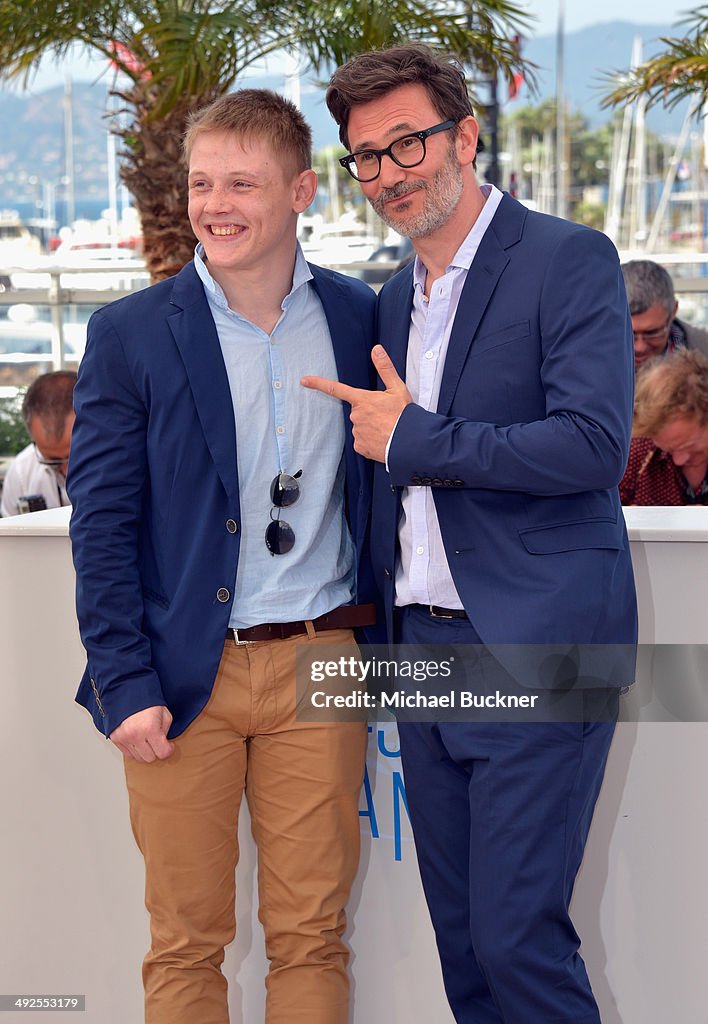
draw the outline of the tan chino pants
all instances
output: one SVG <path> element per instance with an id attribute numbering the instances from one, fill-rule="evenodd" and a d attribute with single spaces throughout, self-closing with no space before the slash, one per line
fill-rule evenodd
<path id="1" fill-rule="evenodd" d="M 270 968 L 267 979 L 266 1024 L 347 1024 L 349 995 L 346 947 L 342 940 L 346 904 L 359 861 L 358 798 L 363 777 L 366 739 L 366 723 L 298 722 L 295 712 L 295 652 L 297 644 L 354 643 L 350 630 L 337 630 L 306 637 L 239 645 L 227 640 L 211 698 L 194 722 L 175 741 L 175 753 L 167 760 L 150 763 L 125 762 L 133 831 L 146 863 L 146 904 L 150 915 L 151 947 L 143 966 L 147 1024 L 228 1024 L 227 982 L 221 971 L 225 947 L 235 935 L 235 871 L 238 860 L 237 822 L 242 795 L 245 789 L 258 851 L 259 916 L 263 925 Z"/>

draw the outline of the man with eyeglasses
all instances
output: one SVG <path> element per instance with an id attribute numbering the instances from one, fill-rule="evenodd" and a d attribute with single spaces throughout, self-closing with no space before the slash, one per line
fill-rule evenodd
<path id="1" fill-rule="evenodd" d="M 296 239 L 297 220 L 315 196 L 310 129 L 291 102 L 268 90 L 243 89 L 192 115 L 185 137 L 189 219 L 198 242 L 192 262 L 176 276 L 105 307 L 92 317 L 76 390 L 76 418 L 69 475 L 78 616 L 89 662 L 77 698 L 124 756 L 133 831 L 144 858 L 152 944 L 143 966 L 146 1024 L 227 1024 L 228 1011 L 223 949 L 234 939 L 239 807 L 245 794 L 258 851 L 259 909 L 270 967 L 266 982 L 266 1024 L 346 1024 L 349 1016 L 345 907 L 359 861 L 358 800 L 364 773 L 366 722 L 301 721 L 296 688 L 297 651 L 335 642 L 355 651 L 352 629 L 374 624 L 373 579 L 364 553 L 371 493 L 370 465 L 355 453 L 346 411 L 298 384 L 303 374 L 318 369 L 360 388 L 370 384 L 375 295 L 365 284 L 307 264 Z"/>
<path id="2" fill-rule="evenodd" d="M 484 686 L 491 661 L 482 645 L 506 645 L 521 663 L 520 683 L 538 689 L 548 684 L 537 671 L 536 645 L 552 645 L 570 667 L 578 645 L 614 657 L 613 645 L 629 645 L 628 674 L 636 631 L 636 604 L 629 547 L 617 490 L 628 455 L 633 387 L 631 328 L 617 252 L 604 234 L 528 210 L 512 197 L 476 180 L 479 135 L 461 67 L 421 45 L 360 55 L 333 73 L 326 99 L 349 153 L 342 161 L 386 224 L 412 240 L 417 260 L 386 283 L 379 296 L 378 342 L 371 355 L 384 387 L 368 392 L 311 376 L 302 383 L 350 404 L 356 449 L 376 462 L 372 522 L 372 560 L 386 608 L 389 636 L 405 644 L 466 645 L 469 673 Z M 426 898 L 434 925 L 448 999 L 459 1024 L 601 1024 L 568 909 L 613 733 L 619 685 L 631 681 L 619 671 L 608 693 L 609 721 L 400 721 L 399 729 L 407 798 Z"/>
<path id="3" fill-rule="evenodd" d="M 708 356 L 708 330 L 690 325 L 677 317 L 678 303 L 675 296 L 673 280 L 665 268 L 651 260 L 634 260 L 621 265 L 631 315 L 634 344 L 635 369 L 639 370 L 650 359 L 667 355 L 682 348 L 695 349 Z"/>
<path id="4" fill-rule="evenodd" d="M 23 449 L 8 466 L 2 487 L 0 514 L 5 517 L 46 508 L 55 508 L 69 504 L 66 488 L 66 476 L 74 417 L 73 404 L 73 391 L 77 376 L 75 372 L 62 370 L 41 375 L 34 380 L 25 394 L 22 405 L 22 415 L 32 442 Z"/>

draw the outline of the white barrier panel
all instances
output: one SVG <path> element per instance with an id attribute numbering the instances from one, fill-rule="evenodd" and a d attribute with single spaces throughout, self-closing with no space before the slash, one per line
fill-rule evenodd
<path id="1" fill-rule="evenodd" d="M 142 906 L 143 866 L 130 832 L 120 754 L 95 731 L 87 713 L 72 703 L 84 661 L 73 608 L 73 581 L 65 509 L 0 521 L 0 767 L 3 782 L 0 799 L 0 908 L 0 995 L 86 994 L 86 1011 L 61 1018 L 88 1024 L 137 1024 L 142 1018 L 140 963 L 148 944 L 147 915 Z M 708 772 L 708 725 L 644 720 L 619 724 L 574 900 L 574 914 L 604 1024 L 702 1024 L 706 1019 L 704 926 L 708 919 L 706 779 Z M 372 725 L 367 776 L 361 802 L 363 851 L 361 867 L 350 907 L 350 936 L 354 989 L 352 1024 L 450 1024 L 452 1018 L 444 998 L 432 934 L 419 883 L 407 814 L 395 725 Z M 708 513 L 707 509 L 626 509 L 640 598 L 641 640 L 645 643 L 708 643 Z M 241 823 L 242 858 L 238 872 L 238 936 L 226 959 L 232 1021 L 263 1021 L 265 957 L 256 911 L 255 854 L 245 814 Z M 701 653 L 690 665 L 699 702 L 706 695 Z M 37 1011 L 33 1021 L 52 1020 L 48 1012 Z M 10 1012 L 0 1023 L 26 1019 Z"/>

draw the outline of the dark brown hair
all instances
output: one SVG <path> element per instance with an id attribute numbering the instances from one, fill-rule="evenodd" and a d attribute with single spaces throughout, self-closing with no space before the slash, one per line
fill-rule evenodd
<path id="1" fill-rule="evenodd" d="M 449 119 L 459 122 L 473 113 L 463 70 L 456 58 L 448 55 L 439 55 L 423 44 L 411 44 L 357 55 L 333 73 L 326 94 L 326 103 L 339 129 L 340 141 L 349 150 L 348 121 L 351 108 L 378 98 L 403 85 L 418 84 L 424 87 L 439 116 L 444 120 Z M 484 148 L 479 139 L 478 152 Z"/>
<path id="2" fill-rule="evenodd" d="M 231 132 L 247 139 L 256 137 L 269 142 L 277 155 L 289 154 L 293 157 L 294 171 L 299 172 L 311 169 L 312 134 L 309 126 L 300 112 L 289 100 L 273 91 L 265 89 L 242 89 L 223 96 L 190 116 L 183 139 L 183 153 L 187 163 L 196 137 L 200 134 L 211 131 L 222 131 Z"/>

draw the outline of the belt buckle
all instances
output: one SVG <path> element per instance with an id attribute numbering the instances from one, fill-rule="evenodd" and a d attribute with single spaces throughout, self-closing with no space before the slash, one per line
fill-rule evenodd
<path id="1" fill-rule="evenodd" d="M 455 616 L 450 614 L 440 614 L 434 609 L 438 606 L 429 605 L 428 607 L 429 613 L 431 617 L 438 618 L 446 620 L 451 620 L 455 618 Z"/>
<path id="2" fill-rule="evenodd" d="M 252 640 L 248 640 L 240 639 L 238 635 L 239 631 L 237 628 L 230 627 L 229 630 L 236 645 L 243 646 L 256 642 Z"/>

